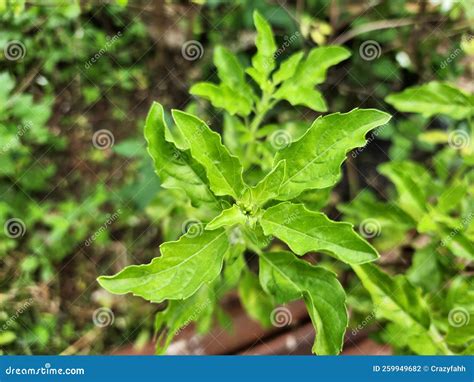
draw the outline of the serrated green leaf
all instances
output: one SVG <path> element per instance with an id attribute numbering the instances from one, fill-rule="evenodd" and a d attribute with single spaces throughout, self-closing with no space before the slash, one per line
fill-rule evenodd
<path id="1" fill-rule="evenodd" d="M 188 153 L 180 151 L 171 143 L 165 140 L 166 122 L 164 118 L 164 111 L 162 105 L 155 102 L 150 109 L 146 121 L 144 132 L 148 145 L 148 151 L 153 160 L 156 171 L 161 180 L 161 187 L 173 189 L 179 189 L 185 192 L 190 199 L 193 206 L 199 207 L 204 204 L 214 205 L 217 210 L 217 200 L 209 188 L 204 168 L 190 157 Z"/>
<path id="2" fill-rule="evenodd" d="M 327 106 L 320 92 L 313 88 L 325 80 L 327 71 L 331 66 L 335 65 L 349 57 L 350 53 L 347 49 L 337 46 L 328 46 L 326 47 L 320 47 L 312 49 L 305 60 L 300 61 L 293 75 L 285 80 L 273 96 L 277 99 L 284 99 L 294 106 L 299 105 L 303 105 L 318 111 L 327 111 Z"/>
<path id="3" fill-rule="evenodd" d="M 276 154 L 274 164 L 286 159 L 286 176 L 280 191 L 280 200 L 289 200 L 297 196 L 306 189 L 325 188 L 333 185 L 339 180 L 341 172 L 340 167 L 346 157 L 346 153 L 352 149 L 365 145 L 365 136 L 368 131 L 388 122 L 390 115 L 374 109 L 355 109 L 348 113 L 335 113 L 316 119 L 307 132 L 299 139 L 280 151 Z"/>
<path id="4" fill-rule="evenodd" d="M 230 195 L 237 200 L 244 190 L 244 185 L 242 177 L 243 168 L 238 158 L 231 155 L 226 147 L 222 144 L 220 135 L 209 128 L 203 121 L 196 117 L 178 110 L 172 110 L 173 117 L 177 126 L 189 144 L 191 153 L 195 160 L 205 167 L 212 191 L 217 195 Z"/>
<path id="5" fill-rule="evenodd" d="M 261 287 L 258 277 L 254 274 L 248 271 L 245 271 L 239 283 L 239 287 L 238 289 L 240 300 L 245 310 L 249 316 L 260 323 L 264 327 L 271 327 L 271 316 L 273 308 L 272 298 Z"/>
<path id="6" fill-rule="evenodd" d="M 266 235 L 273 235 L 286 242 L 296 254 L 303 255 L 309 252 L 321 251 L 329 254 L 344 262 L 351 264 L 360 264 L 376 260 L 378 256 L 377 251 L 354 231 L 352 225 L 348 223 L 331 221 L 325 214 L 308 210 L 301 204 L 293 204 L 289 202 L 284 202 L 266 210 L 261 218 L 260 222 Z"/>
<path id="7" fill-rule="evenodd" d="M 209 82 L 201 82 L 192 86 L 190 90 L 191 94 L 202 97 L 210 101 L 213 106 L 217 108 L 221 108 L 227 110 L 232 115 L 237 114 L 243 116 L 249 115 L 252 110 L 253 103 L 252 98 L 235 91 L 230 87 L 224 84 L 217 85 Z"/>
<path id="8" fill-rule="evenodd" d="M 266 78 L 268 75 L 275 68 L 275 61 L 274 54 L 276 50 L 276 46 L 272 30 L 270 25 L 258 11 L 254 11 L 253 16 L 254 22 L 257 32 L 255 44 L 257 48 L 257 52 L 252 59 L 252 64 L 256 71 Z"/>
<path id="9" fill-rule="evenodd" d="M 279 84 L 284 81 L 292 77 L 295 73 L 300 62 L 304 55 L 304 52 L 297 52 L 282 62 L 279 68 L 273 75 L 272 80 L 275 85 Z"/>
<path id="10" fill-rule="evenodd" d="M 260 254 L 260 282 L 265 291 L 275 297 L 278 303 L 283 303 L 298 299 L 303 298 L 312 321 L 317 333 L 313 347 L 313 352 L 320 355 L 337 354 L 341 351 L 344 335 L 348 320 L 345 304 L 345 294 L 344 290 L 338 281 L 335 274 L 321 267 L 314 266 L 296 258 L 290 252 L 276 252 Z"/>
<path id="11" fill-rule="evenodd" d="M 379 172 L 389 178 L 395 185 L 398 195 L 398 203 L 400 207 L 416 221 L 420 220 L 423 215 L 427 212 L 427 196 L 425 191 L 427 184 L 427 170 L 422 166 L 413 162 L 405 161 L 386 162 L 378 167 Z"/>
<path id="12" fill-rule="evenodd" d="M 406 89 L 402 92 L 389 95 L 384 100 L 393 106 L 398 110 L 405 112 L 409 112 L 420 113 L 427 117 L 435 115 L 444 114 L 454 119 L 464 119 L 474 115 L 474 96 L 469 95 L 458 88 L 447 83 L 433 81 L 427 84 Z"/>
<path id="13" fill-rule="evenodd" d="M 161 256 L 153 259 L 150 264 L 128 266 L 114 276 L 102 276 L 98 278 L 99 284 L 111 293 L 120 294 L 132 293 L 152 302 L 159 302 L 169 299 L 176 300 L 185 299 L 191 296 L 204 284 L 213 281 L 221 272 L 224 257 L 229 247 L 227 236 L 224 230 L 217 230 L 213 231 L 205 231 L 197 236 L 184 235 L 178 241 L 165 243 L 160 246 Z"/>
<path id="14" fill-rule="evenodd" d="M 419 327 L 421 331 L 429 329 L 431 321 L 428 307 L 419 290 L 412 286 L 406 278 L 401 275 L 392 277 L 378 269 L 374 264 L 365 264 L 352 266 L 357 275 L 370 294 L 374 303 L 374 307 L 376 312 L 379 316 L 394 322 L 403 327 Z"/>
<path id="15" fill-rule="evenodd" d="M 224 210 L 216 217 L 210 222 L 206 226 L 206 230 L 214 230 L 223 227 L 230 227 L 239 224 L 243 225 L 247 222 L 247 217 L 243 213 L 241 209 L 235 204 L 229 208 Z"/>

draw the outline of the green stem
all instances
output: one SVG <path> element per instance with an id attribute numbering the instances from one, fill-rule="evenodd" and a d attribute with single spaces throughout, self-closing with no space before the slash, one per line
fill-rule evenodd
<path id="1" fill-rule="evenodd" d="M 454 353 L 449 349 L 445 343 L 443 338 L 439 332 L 434 325 L 431 325 L 429 330 L 428 333 L 433 342 L 444 355 L 453 355 Z"/>

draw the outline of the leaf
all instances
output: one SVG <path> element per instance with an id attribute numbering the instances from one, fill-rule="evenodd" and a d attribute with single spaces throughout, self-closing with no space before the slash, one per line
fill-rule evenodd
<path id="1" fill-rule="evenodd" d="M 449 344 L 456 345 L 460 346 L 465 345 L 474 340 L 474 312 L 470 312 L 466 309 L 462 307 L 454 307 L 451 311 L 451 319 L 452 323 L 449 327 L 446 338 L 446 340 Z"/>
<path id="2" fill-rule="evenodd" d="M 278 70 L 273 74 L 272 81 L 276 85 L 292 77 L 295 73 L 300 62 L 304 55 L 304 52 L 297 52 L 282 62 Z"/>
<path id="3" fill-rule="evenodd" d="M 409 328 L 416 327 L 422 331 L 429 329 L 431 321 L 428 306 L 418 290 L 414 288 L 404 276 L 391 277 L 380 270 L 374 264 L 365 264 L 363 265 L 353 265 L 352 267 L 370 294 L 374 303 L 376 312 L 379 316 L 394 322 L 398 325 Z"/>
<path id="4" fill-rule="evenodd" d="M 244 189 L 244 185 L 242 177 L 242 166 L 237 157 L 231 155 L 228 150 L 221 142 L 221 138 L 219 134 L 211 130 L 203 121 L 196 117 L 178 110 L 172 110 L 173 117 L 177 126 L 189 144 L 191 153 L 194 159 L 205 167 L 212 191 L 217 195 L 229 195 L 237 199 L 242 193 Z"/>
<path id="5" fill-rule="evenodd" d="M 331 221 L 325 214 L 308 210 L 301 204 L 293 204 L 289 202 L 284 202 L 266 210 L 262 217 L 260 222 L 266 235 L 273 235 L 286 242 L 296 254 L 303 255 L 309 252 L 320 251 L 327 253 L 346 263 L 353 264 L 359 264 L 376 260 L 379 256 L 374 248 L 354 231 L 352 225 L 348 223 Z"/>
<path id="6" fill-rule="evenodd" d="M 395 185 L 398 195 L 398 203 L 400 207 L 416 221 L 420 220 L 423 215 L 427 212 L 427 197 L 425 191 L 427 187 L 427 172 L 425 168 L 417 163 L 406 161 L 394 161 L 382 164 L 378 168 L 379 172 L 389 178 Z"/>
<path id="7" fill-rule="evenodd" d="M 214 51 L 214 63 L 217 69 L 218 75 L 221 82 L 229 86 L 236 86 L 241 87 L 245 82 L 245 73 L 236 56 L 227 49 L 221 46 L 217 46 Z"/>
<path id="8" fill-rule="evenodd" d="M 268 74 L 275 68 L 275 61 L 274 54 L 276 50 L 276 46 L 272 30 L 270 25 L 258 11 L 254 11 L 253 16 L 255 26 L 257 30 L 257 35 L 255 43 L 257 48 L 257 52 L 252 59 L 252 64 L 256 71 L 264 78 L 268 77 Z"/>
<path id="9" fill-rule="evenodd" d="M 193 237 L 189 235 L 182 236 L 178 241 L 165 243 L 160 246 L 161 256 L 153 259 L 150 264 L 128 266 L 114 276 L 102 276 L 98 278 L 99 284 L 104 288 L 112 293 L 119 294 L 131 293 L 153 302 L 161 302 L 167 299 L 177 300 L 189 298 L 204 284 L 213 281 L 221 272 L 224 257 L 229 247 L 228 239 L 224 230 L 203 231 L 199 236 Z"/>
<path id="10" fill-rule="evenodd" d="M 268 200 L 274 199 L 278 197 L 280 188 L 285 176 L 286 168 L 286 161 L 282 160 L 255 186 L 249 189 L 243 197 L 245 201 L 252 205 L 263 206 Z"/>
<path id="11" fill-rule="evenodd" d="M 334 185 L 339 179 L 341 174 L 340 167 L 346 157 L 346 153 L 356 147 L 362 146 L 366 143 L 365 136 L 368 131 L 388 122 L 390 115 L 374 109 L 355 109 L 348 113 L 335 113 L 316 119 L 307 132 L 299 139 L 277 153 L 273 163 L 277 163 L 285 158 L 287 170 L 285 180 L 281 186 L 279 200 L 289 200 L 297 196 L 306 189 L 325 188 Z"/>
<path id="12" fill-rule="evenodd" d="M 206 230 L 214 230 L 223 227 L 230 227 L 234 225 L 239 224 L 243 225 L 247 222 L 247 217 L 243 213 L 241 209 L 235 204 L 229 208 L 224 210 L 216 217 L 210 222 L 206 226 Z"/>
<path id="13" fill-rule="evenodd" d="M 435 115 L 444 114 L 456 120 L 464 119 L 474 115 L 474 96 L 469 95 L 458 88 L 447 83 L 433 81 L 427 84 L 406 89 L 402 92 L 389 95 L 384 100 L 393 106 L 398 110 L 404 112 L 409 112 L 420 113 L 427 117 Z"/>
<path id="14" fill-rule="evenodd" d="M 260 282 L 264 290 L 275 297 L 278 303 L 285 303 L 296 299 L 303 298 L 312 321 L 317 333 L 313 347 L 313 352 L 320 355 L 338 354 L 342 350 L 343 339 L 348 320 L 345 304 L 345 292 L 334 274 L 322 267 L 313 266 L 306 262 L 298 259 L 288 252 L 275 252 L 260 254 Z"/>
<path id="15" fill-rule="evenodd" d="M 350 53 L 347 49 L 337 46 L 328 46 L 326 47 L 320 47 L 312 49 L 305 60 L 300 61 L 293 76 L 287 78 L 273 96 L 277 99 L 284 99 L 294 106 L 299 105 L 303 105 L 318 111 L 327 111 L 327 106 L 320 92 L 313 88 L 317 85 L 325 81 L 327 71 L 331 66 L 335 65 L 349 57 Z"/>
<path id="16" fill-rule="evenodd" d="M 230 87 L 224 84 L 217 85 L 209 82 L 199 82 L 191 87 L 190 92 L 191 94 L 202 97 L 210 101 L 213 106 L 217 108 L 221 108 L 227 110 L 232 115 L 237 114 L 243 116 L 248 116 L 252 110 L 253 102 L 250 97 L 235 91 Z"/>
<path id="17" fill-rule="evenodd" d="M 241 302 L 249 316 L 260 323 L 265 328 L 271 327 L 271 318 L 273 307 L 271 296 L 265 293 L 260 284 L 258 277 L 254 274 L 248 271 L 245 271 L 240 281 L 238 290 Z"/>
<path id="18" fill-rule="evenodd" d="M 156 171 L 161 180 L 161 186 L 165 188 L 174 189 L 179 189 L 185 192 L 190 199 L 193 206 L 198 207 L 204 204 L 215 204 L 217 207 L 217 199 L 212 193 L 208 186 L 204 168 L 192 159 L 188 153 L 180 151 L 171 143 L 165 140 L 166 122 L 164 118 L 164 111 L 162 106 L 158 103 L 154 102 L 150 109 L 146 120 L 144 133 L 148 144 L 148 151 L 153 160 Z"/>
<path id="19" fill-rule="evenodd" d="M 215 303 L 212 293 L 211 288 L 205 285 L 199 289 L 196 293 L 187 299 L 183 300 L 174 300 L 169 302 L 165 310 L 158 312 L 155 317 L 155 332 L 160 332 L 156 342 L 156 354 L 163 354 L 169 346 L 172 340 L 180 331 L 191 323 L 200 319 L 200 317 L 213 311 Z"/>

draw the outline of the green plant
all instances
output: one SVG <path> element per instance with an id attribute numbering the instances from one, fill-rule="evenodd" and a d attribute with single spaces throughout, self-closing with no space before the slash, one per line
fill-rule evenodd
<path id="1" fill-rule="evenodd" d="M 426 130 L 416 138 L 426 143 L 442 145 L 427 167 L 408 159 L 390 161 L 379 166 L 379 172 L 388 178 L 395 186 L 396 194 L 391 193 L 388 201 L 379 201 L 371 191 L 366 191 L 352 202 L 339 207 L 350 221 L 360 225 L 361 231 L 375 238 L 373 244 L 382 252 L 403 254 L 402 247 L 411 248 L 413 255 L 410 264 L 402 259 L 402 266 L 409 265 L 404 274 L 393 278 L 374 268 L 373 273 L 356 271 L 371 294 L 380 317 L 392 321 L 385 329 L 383 338 L 401 352 L 411 351 L 419 354 L 454 353 L 473 354 L 474 328 L 472 324 L 474 287 L 468 273 L 474 259 L 474 179 L 473 164 L 474 154 L 472 118 L 474 114 L 474 97 L 455 86 L 446 83 L 432 82 L 386 97 L 386 101 L 402 112 L 417 112 L 428 118 L 445 115 L 445 129 L 433 128 Z M 390 300 L 395 309 L 387 311 L 387 299 L 392 292 L 397 298 Z M 403 341 L 396 335 L 402 331 L 404 335 Z"/>
<path id="2" fill-rule="evenodd" d="M 221 316 L 215 304 L 225 291 L 238 285 L 241 298 L 250 315 L 268 326 L 272 306 L 298 299 L 304 300 L 317 334 L 313 348 L 317 354 L 336 354 L 340 352 L 348 320 L 345 304 L 345 292 L 334 273 L 322 266 L 316 266 L 297 257 L 310 252 L 325 253 L 342 262 L 365 269 L 362 264 L 377 260 L 377 251 L 353 230 L 351 224 L 332 221 L 323 212 L 316 212 L 298 198 L 307 191 L 328 189 L 338 182 L 347 152 L 364 144 L 367 132 L 389 121 L 389 114 L 373 109 L 356 109 L 344 114 L 337 113 L 318 118 L 294 139 L 266 154 L 259 150 L 264 144 L 260 139 L 275 128 L 258 130 L 265 116 L 281 100 L 288 100 L 293 106 L 301 104 L 320 111 L 326 111 L 325 101 L 314 86 L 324 80 L 328 67 L 348 57 L 349 53 L 341 47 L 315 48 L 303 60 L 303 53 L 298 53 L 285 60 L 275 72 L 275 53 L 277 49 L 269 24 L 256 12 L 254 18 L 258 33 L 256 41 L 257 51 L 247 72 L 259 87 L 261 95 L 260 99 L 244 78 L 244 72 L 237 58 L 225 48 L 217 48 L 214 56 L 221 84 L 199 83 L 190 91 L 210 100 L 213 105 L 226 110 L 224 118 L 232 118 L 239 125 L 234 155 L 221 142 L 221 136 L 195 115 L 177 110 L 172 111 L 174 126 L 167 124 L 163 107 L 154 102 L 147 117 L 145 131 L 149 151 L 164 188 L 177 189 L 186 195 L 199 217 L 190 216 L 192 222 L 178 241 L 166 242 L 160 246 L 161 255 L 148 264 L 127 267 L 114 276 L 102 276 L 97 280 L 106 289 L 117 294 L 132 293 L 153 302 L 169 301 L 166 310 L 157 314 L 156 329 L 163 329 L 157 351 L 163 351 L 177 331 L 191 321 L 198 321 L 201 330 L 208 329 L 214 310 Z M 251 257 L 256 254 L 259 260 L 258 276 L 247 266 L 244 253 Z M 286 243 L 292 252 L 274 249 L 275 237 Z"/>

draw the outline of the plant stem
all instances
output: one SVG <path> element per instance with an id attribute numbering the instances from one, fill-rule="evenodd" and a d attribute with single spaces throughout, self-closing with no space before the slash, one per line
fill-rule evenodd
<path id="1" fill-rule="evenodd" d="M 439 332 L 434 325 L 431 325 L 429 329 L 428 333 L 430 337 L 441 352 L 445 355 L 452 355 L 454 354 L 447 346 L 443 338 Z"/>

